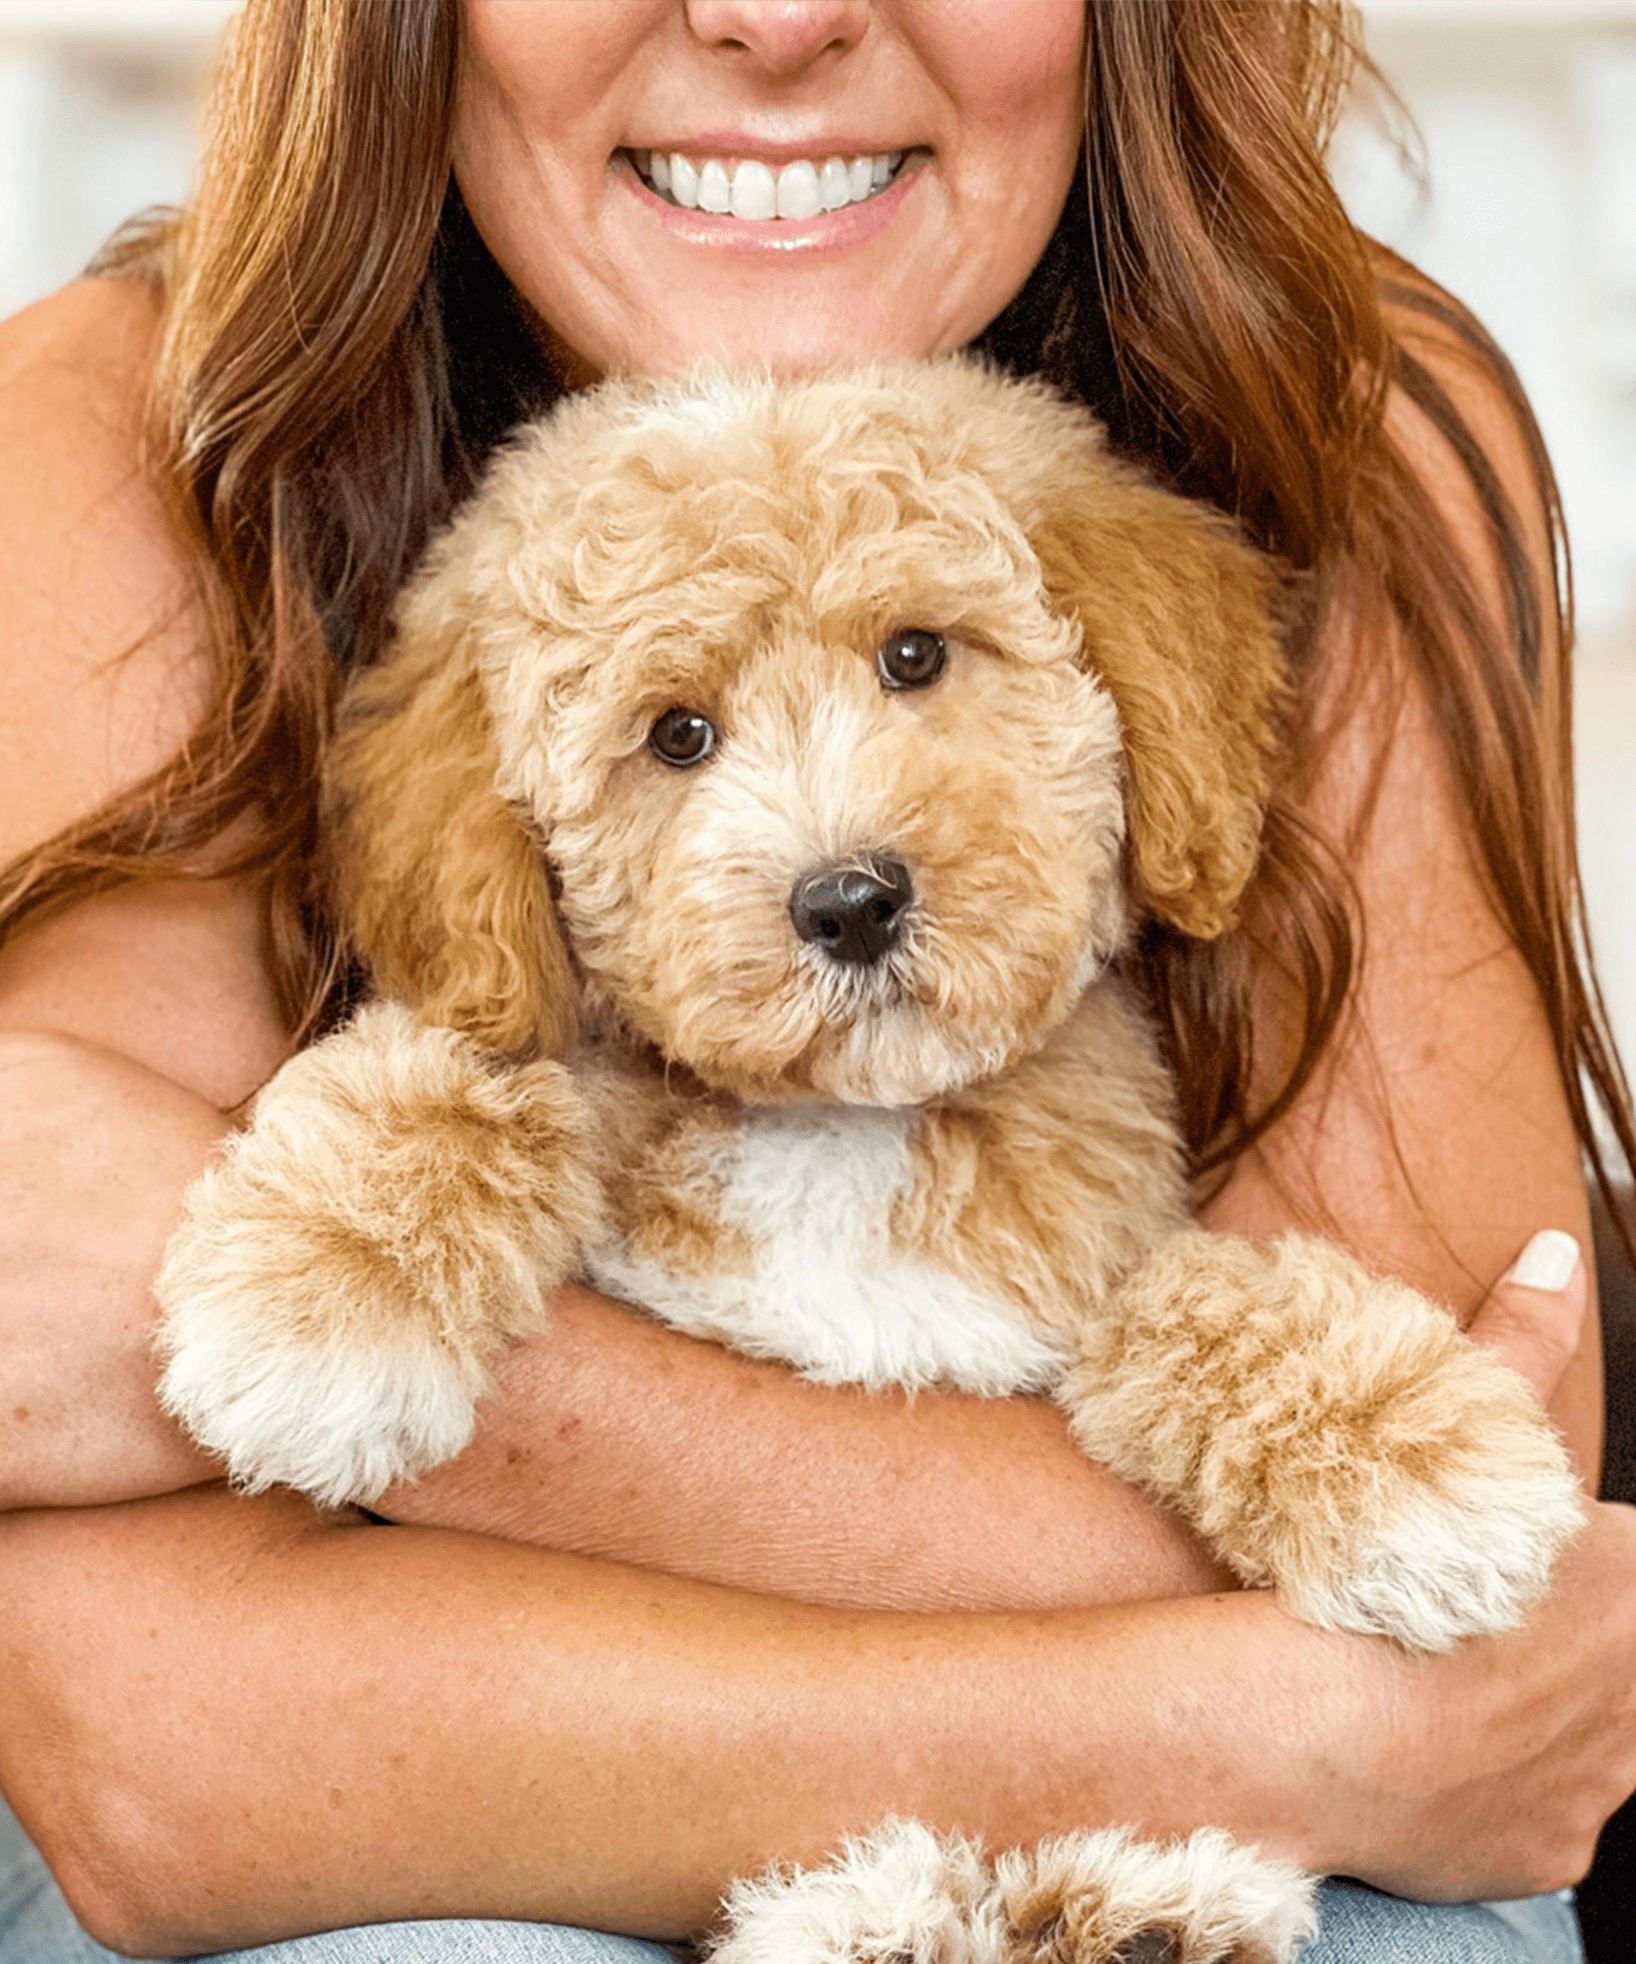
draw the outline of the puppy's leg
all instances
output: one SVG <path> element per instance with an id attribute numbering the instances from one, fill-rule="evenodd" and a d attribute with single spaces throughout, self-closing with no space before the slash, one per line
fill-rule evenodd
<path id="1" fill-rule="evenodd" d="M 1071 1834 L 1001 1856 L 991 1869 L 974 1843 L 896 1819 L 846 1845 L 826 1863 L 736 1883 L 725 1905 L 725 1926 L 709 1952 L 709 1964 L 1137 1964 L 1286 1964 L 1314 1927 L 1311 1880 L 1289 1865 L 1266 1860 L 1210 1829 L 1168 1846 L 1142 1841 L 1123 1829 Z"/>
<path id="2" fill-rule="evenodd" d="M 422 1026 L 399 1005 L 374 1003 L 337 1034 L 290 1060 L 256 1101 L 252 1124 L 193 1189 L 158 1276 L 162 1402 L 250 1490 L 287 1483 L 326 1504 L 365 1499 L 458 1453 L 468 1439 L 490 1365 L 509 1339 L 540 1326 L 542 1295 L 572 1272 L 599 1210 L 581 1103 L 569 1074 L 556 1063 L 499 1069 L 462 1036 Z"/>
<path id="3" fill-rule="evenodd" d="M 1143 1841 L 1123 1829 L 1056 1836 L 1032 1850 L 1009 1851 L 995 1862 L 1008 1964 L 1228 1964 L 1287 1964 L 1316 1929 L 1313 1880 L 1292 1865 L 1263 1857 L 1218 1830 L 1202 1829 L 1182 1841 L 1165 1844 Z"/>
<path id="4" fill-rule="evenodd" d="M 1006 1964 L 1004 1933 L 992 1874 L 977 1846 L 961 1836 L 938 1834 L 916 1822 L 898 1819 L 845 1843 L 835 1855 L 813 1868 L 776 1869 L 756 1879 L 735 1882 L 725 1902 L 721 1927 L 708 1945 L 707 1964 Z"/>
<path id="5" fill-rule="evenodd" d="M 1446 1650 L 1465 1637 L 1514 1627 L 1545 1588 L 1553 1560 L 1581 1523 L 1579 1490 L 1565 1451 L 1526 1383 L 1462 1336 L 1448 1314 L 1403 1285 L 1373 1277 L 1331 1245 L 1290 1235 L 1266 1247 L 1194 1230 L 1168 1241 L 1127 1277 L 1084 1334 L 1082 1356 L 1059 1392 L 1083 1450 L 1180 1509 L 1249 1585 L 1276 1585 L 1295 1614 L 1329 1627 L 1389 1635 L 1415 1649 Z"/>

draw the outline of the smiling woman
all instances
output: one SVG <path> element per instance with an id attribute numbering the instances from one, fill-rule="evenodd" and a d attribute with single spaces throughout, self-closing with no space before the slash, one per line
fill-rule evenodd
<path id="1" fill-rule="evenodd" d="M 1240 926 L 1209 940 L 1157 905 L 1125 963 L 1160 1032 L 1206 1220 L 1256 1237 L 1304 1223 L 1443 1303 L 1536 1387 L 1589 1479 L 1600 1451 L 1598 1328 L 1583 1263 L 1507 1266 L 1536 1226 L 1586 1234 L 1582 1149 L 1603 1176 L 1636 1150 L 1625 1091 L 1577 942 L 1565 649 L 1550 471 L 1506 363 L 1460 306 L 1349 226 L 1323 157 L 1354 55 L 1335 0 L 247 0 L 225 64 L 196 204 L 117 240 L 91 279 L 0 329 L 0 859 L 0 1494 L 0 1781 L 31 1836 L 0 1861 L 0 1961 L 101 1956 L 97 1942 L 168 1955 L 273 1943 L 304 1958 L 618 1956 L 621 1942 L 553 1925 L 673 1937 L 708 1923 L 729 1877 L 819 1854 L 893 1812 L 1009 1846 L 1115 1820 L 1164 1838 L 1213 1820 L 1268 1852 L 1375 1886 L 1328 1885 L 1311 1959 L 1573 1960 L 1569 1885 L 1636 1774 L 1636 1523 L 1600 1507 L 1524 1628 L 1429 1661 L 1295 1623 L 1272 1595 L 1234 1592 L 1180 1521 L 1084 1458 L 1039 1401 L 827 1388 L 686 1338 L 584 1290 L 554 1300 L 550 1341 L 517 1347 L 461 1461 L 380 1501 L 397 1526 L 225 1493 L 154 1400 L 152 1280 L 184 1191 L 254 1089 L 345 1002 L 317 788 L 342 672 L 377 663 L 411 573 L 518 424 L 609 371 L 669 372 L 712 358 L 794 373 L 967 346 L 1090 407 L 1128 460 L 1223 513 L 1299 576 L 1287 734 Z M 854 656 L 871 702 L 937 651 L 883 647 L 879 621 Z M 703 732 L 688 724 L 640 761 L 674 795 Z M 387 791 L 413 808 L 431 748 L 406 744 Z M 1065 512 L 1051 552 L 1084 550 Z"/>
<path id="2" fill-rule="evenodd" d="M 467 67 L 455 135 L 455 166 L 469 212 L 495 259 L 571 361 L 597 372 L 673 373 L 706 354 L 788 370 L 833 366 L 839 360 L 922 354 L 967 344 L 1017 292 L 1045 248 L 1075 175 L 1084 109 L 1082 0 L 920 0 L 883 10 L 840 0 L 828 5 L 681 6 L 561 0 L 548 7 L 479 0 L 468 8 Z M 806 198 L 805 216 L 775 216 L 776 207 Z"/>

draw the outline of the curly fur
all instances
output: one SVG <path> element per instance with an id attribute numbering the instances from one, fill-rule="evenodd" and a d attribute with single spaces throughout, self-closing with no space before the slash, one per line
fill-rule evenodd
<path id="1" fill-rule="evenodd" d="M 788 385 L 748 379 L 610 383 L 517 439 L 404 598 L 397 646 L 347 703 L 330 790 L 337 890 L 355 942 L 387 998 L 280 1072 L 190 1206 L 161 1273 L 165 1401 L 246 1485 L 284 1480 L 326 1499 L 366 1497 L 460 1449 L 499 1348 L 541 1320 L 544 1293 L 576 1271 L 684 1328 L 837 1382 L 1055 1391 L 1083 1447 L 1185 1512 L 1248 1583 L 1278 1587 L 1297 1614 L 1431 1651 L 1520 1618 L 1580 1516 L 1567 1456 L 1521 1382 L 1458 1338 L 1446 1313 L 1318 1243 L 1291 1237 L 1266 1249 L 1192 1229 L 1167 1076 L 1117 966 L 1134 922 L 1152 914 L 1195 936 L 1224 931 L 1253 868 L 1280 697 L 1276 575 L 1231 529 L 1109 459 L 1093 422 L 1046 391 L 954 361 Z M 1164 1954 L 1176 1964 L 1284 1964 L 1312 1927 L 1310 1882 L 1208 1831 L 1165 1849 L 1112 1829 L 1000 1854 L 896 1821 L 815 1868 L 734 1888 L 717 1964 L 1102 1964 Z M 885 857 L 906 868 L 911 890 L 895 943 L 871 964 L 839 962 L 792 926 L 792 893 L 811 872 Z M 948 666 L 925 690 L 884 689 L 875 659 L 884 638 L 915 626 L 944 636 Z M 708 763 L 673 770 L 648 748 L 655 719 L 680 706 L 718 731 Z"/>
<path id="2" fill-rule="evenodd" d="M 1466 1343 L 1447 1314 L 1402 1285 L 1371 1276 L 1338 1249 L 1291 1234 L 1266 1247 L 1195 1232 L 1169 1240 L 1122 1280 L 1059 1391 L 1083 1450 L 1178 1506 L 1249 1586 L 1277 1585 L 1293 1612 L 1318 1625 L 1391 1634 L 1413 1648 L 1441 1652 L 1465 1637 L 1514 1627 L 1544 1591 L 1553 1561 L 1582 1523 L 1578 1491 L 1563 1444 L 1544 1424 L 1530 1388 L 1494 1357 Z"/>
<path id="3" fill-rule="evenodd" d="M 220 1159 L 190 1191 L 155 1285 L 166 1314 L 158 1339 L 161 1400 L 203 1446 L 225 1454 L 248 1491 L 287 1483 L 328 1504 L 375 1498 L 391 1482 L 452 1457 L 466 1444 L 490 1368 L 508 1342 L 543 1323 L 542 1278 L 567 1272 L 596 1230 L 601 1207 L 581 1097 L 567 1071 L 550 1062 L 499 1075 L 469 1038 L 422 1024 L 398 1004 L 366 1006 L 341 1041 L 316 1045 L 287 1064 L 258 1102 L 254 1127 L 229 1139 Z M 408 1289 L 431 1314 L 403 1315 Z"/>
<path id="4" fill-rule="evenodd" d="M 1143 1842 L 1122 1828 L 1052 1837 L 1030 1850 L 1010 1849 L 991 1862 L 978 1844 L 965 1836 L 934 1833 L 919 1823 L 892 1819 L 867 1835 L 847 1841 L 831 1859 L 812 1869 L 778 1869 L 734 1884 L 724 1905 L 722 1928 L 705 1951 L 713 1964 L 1016 1964 L 1089 1964 L 1090 1959 L 1129 1964 L 1286 1964 L 1315 1929 L 1312 1883 L 1293 1866 L 1260 1858 L 1208 1828 L 1169 1845 Z"/>
<path id="5" fill-rule="evenodd" d="M 748 1098 L 803 1088 L 865 1103 L 915 1102 L 955 1080 L 994 1075 L 1062 1014 L 1122 941 L 1129 897 L 1121 874 L 1128 812 L 1138 903 L 1197 934 L 1224 929 L 1253 866 L 1279 673 L 1274 572 L 1222 523 L 1181 504 L 1106 456 L 1096 425 L 1042 390 L 954 362 L 788 386 L 724 379 L 688 390 L 632 380 L 571 403 L 512 447 L 404 603 L 402 653 L 361 685 L 336 760 L 338 858 L 359 947 L 385 986 L 435 1019 L 482 1032 L 562 1031 L 535 998 L 568 982 L 559 943 L 549 941 L 536 836 L 547 841 L 590 1011 L 608 1004 L 669 1055 Z M 929 888 L 924 928 L 867 989 L 790 941 L 782 914 L 792 876 L 892 832 Z M 913 713 L 882 696 L 866 657 L 888 629 L 932 621 L 965 653 L 967 699 L 951 725 L 946 690 Z M 678 702 L 708 710 L 733 736 L 709 774 L 655 773 L 643 747 L 653 717 Z M 1002 914 L 1013 930 L 1002 948 L 985 929 Z"/>

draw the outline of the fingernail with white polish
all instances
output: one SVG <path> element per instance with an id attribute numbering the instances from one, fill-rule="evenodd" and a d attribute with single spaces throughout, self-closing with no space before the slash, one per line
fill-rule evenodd
<path id="1" fill-rule="evenodd" d="M 1567 1287 L 1579 1262 L 1581 1253 L 1577 1239 L 1565 1232 L 1553 1229 L 1539 1232 L 1528 1243 L 1505 1279 L 1510 1283 L 1557 1294 Z"/>

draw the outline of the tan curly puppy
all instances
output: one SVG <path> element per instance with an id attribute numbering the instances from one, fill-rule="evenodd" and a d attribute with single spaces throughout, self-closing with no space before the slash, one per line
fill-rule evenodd
<path id="1" fill-rule="evenodd" d="M 1194 936 L 1223 930 L 1254 865 L 1280 674 L 1274 574 L 1227 526 L 1109 460 L 1093 422 L 1048 393 L 958 361 L 808 382 L 613 383 L 570 403 L 507 450 L 405 598 L 396 647 L 354 690 L 335 757 L 332 814 L 343 912 L 382 998 L 277 1075 L 244 1133 L 196 1190 L 161 1277 L 166 1402 L 247 1487 L 283 1481 L 327 1501 L 365 1498 L 461 1450 L 496 1355 L 576 1272 L 679 1326 L 832 1382 L 1055 1392 L 1086 1449 L 1188 1516 L 1248 1584 L 1277 1586 L 1298 1615 L 1433 1650 L 1518 1621 L 1580 1518 L 1567 1458 L 1521 1381 L 1459 1337 L 1444 1311 L 1310 1239 L 1259 1247 L 1192 1229 L 1167 1080 L 1117 966 L 1133 924 L 1151 914 Z M 1166 1850 L 1105 1830 L 1002 1856 L 893 1822 L 817 1870 L 739 1887 L 721 1941 L 730 1964 L 1047 1959 L 1100 1964 L 1134 1941 L 1167 1942 L 1176 1964 L 1288 1959 L 1311 1928 L 1309 1881 L 1208 1831 Z"/>

